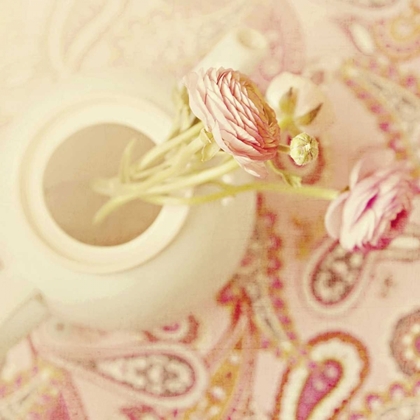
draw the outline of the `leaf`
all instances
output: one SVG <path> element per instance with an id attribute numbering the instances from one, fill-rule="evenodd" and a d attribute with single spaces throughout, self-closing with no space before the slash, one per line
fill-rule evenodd
<path id="1" fill-rule="evenodd" d="M 297 89 L 291 87 L 280 99 L 279 103 L 279 107 L 281 111 L 287 115 L 293 115 L 296 107 L 297 99 Z"/>
<path id="2" fill-rule="evenodd" d="M 282 170 L 276 167 L 272 161 L 268 161 L 267 163 L 269 168 L 276 174 L 280 176 L 287 185 L 294 188 L 298 188 L 302 186 L 302 178 L 299 176 L 291 173 L 287 171 Z"/>
<path id="3" fill-rule="evenodd" d="M 288 185 L 294 188 L 298 188 L 302 186 L 302 179 L 301 177 L 297 175 L 291 174 L 285 171 L 283 171 L 280 175 L 283 179 L 284 182 Z"/>
<path id="4" fill-rule="evenodd" d="M 322 103 L 307 113 L 302 116 L 298 117 L 295 119 L 295 123 L 299 126 L 305 126 L 311 124 L 317 116 L 322 107 Z"/>

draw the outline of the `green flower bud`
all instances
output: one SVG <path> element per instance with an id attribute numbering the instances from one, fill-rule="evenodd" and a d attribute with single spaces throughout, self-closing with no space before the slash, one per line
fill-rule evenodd
<path id="1" fill-rule="evenodd" d="M 305 133 L 301 133 L 292 139 L 290 145 L 290 150 L 289 154 L 297 165 L 302 166 L 307 164 L 311 162 L 317 158 L 319 153 L 318 143 L 316 139 L 312 137 Z"/>

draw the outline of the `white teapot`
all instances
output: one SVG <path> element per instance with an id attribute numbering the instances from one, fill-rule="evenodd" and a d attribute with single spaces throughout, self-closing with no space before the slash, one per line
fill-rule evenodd
<path id="1" fill-rule="evenodd" d="M 2 193 L 0 208 L 0 292 L 5 305 L 0 308 L 0 353 L 51 312 L 65 321 L 102 329 L 121 328 L 149 328 L 188 314 L 208 299 L 230 278 L 241 259 L 252 231 L 255 215 L 255 194 L 249 193 L 226 200 L 193 207 L 181 206 L 164 206 L 160 209 L 140 202 L 127 207 L 98 228 L 91 225 L 92 217 L 102 198 L 89 190 L 89 183 L 95 176 L 112 175 L 116 168 L 126 141 L 133 135 L 141 139 L 144 149 L 164 140 L 171 128 L 171 94 L 174 82 L 156 75 L 116 73 L 75 77 L 59 86 L 32 105 L 14 124 L 7 138 L 0 142 L 0 189 Z M 266 51 L 266 40 L 256 31 L 241 29 L 228 35 L 199 65 L 232 67 L 249 73 Z M 242 182 L 248 178 L 243 171 L 238 171 L 229 177 L 231 182 Z"/>

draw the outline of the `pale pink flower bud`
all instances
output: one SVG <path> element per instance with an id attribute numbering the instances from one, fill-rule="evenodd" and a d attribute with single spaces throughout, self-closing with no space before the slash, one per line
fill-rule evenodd
<path id="1" fill-rule="evenodd" d="M 416 191 L 416 187 L 406 162 L 396 162 L 393 151 L 387 150 L 368 154 L 357 163 L 351 172 L 349 190 L 344 192 L 330 204 L 325 217 L 325 223 L 327 231 L 332 238 L 338 239 L 342 247 L 348 250 L 359 250 L 366 251 L 374 249 L 384 249 L 397 236 L 402 232 L 407 222 L 412 209 L 412 200 Z"/>
<path id="2" fill-rule="evenodd" d="M 280 108 L 281 101 L 292 89 L 293 95 L 293 101 L 297 101 L 291 106 L 293 121 L 298 129 L 311 135 L 316 137 L 321 135 L 330 127 L 334 120 L 334 113 L 331 103 L 320 87 L 310 80 L 301 76 L 286 72 L 283 72 L 272 80 L 266 91 L 266 98 L 271 107 L 273 107 L 277 113 L 279 118 L 284 116 Z M 310 117 L 313 112 L 313 118 Z"/>
<path id="3" fill-rule="evenodd" d="M 214 139 L 221 149 L 232 156 L 245 170 L 255 176 L 263 177 L 267 175 L 267 170 L 264 162 L 276 157 L 280 134 L 280 131 L 274 110 L 269 106 L 256 86 L 248 77 L 234 70 L 221 68 L 217 69 L 212 68 L 206 71 L 192 72 L 186 76 L 184 81 L 188 91 L 190 107 L 195 116 L 203 122 L 206 130 L 212 133 Z"/>

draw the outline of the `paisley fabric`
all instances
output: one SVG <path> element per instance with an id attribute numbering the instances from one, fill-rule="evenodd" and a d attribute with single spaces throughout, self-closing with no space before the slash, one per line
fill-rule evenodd
<path id="1" fill-rule="evenodd" d="M 230 282 L 198 312 L 155 330 L 136 332 L 104 332 L 63 324 L 52 317 L 10 350 L 0 372 L 0 419 L 5 420 L 330 420 L 420 420 L 420 284 L 418 280 L 420 249 L 420 210 L 419 203 L 405 232 L 389 249 L 366 254 L 346 252 L 326 236 L 322 221 L 327 204 L 268 194 L 259 196 L 257 224 L 245 258 Z M 280 70 L 303 73 L 324 87 L 336 109 L 337 121 L 328 138 L 322 139 L 320 158 L 314 165 L 297 169 L 308 183 L 344 186 L 352 164 L 364 150 L 377 146 L 389 147 L 420 169 L 420 2 L 416 0 L 236 0 L 230 1 L 156 0 L 150 3 L 132 0 L 87 0 L 16 2 L 0 0 L 4 11 L 0 28 L 2 43 L 0 66 L 0 135 L 23 109 L 29 96 L 75 74 L 107 68 L 156 68 L 181 77 L 233 25 L 244 23 L 263 31 L 270 41 L 270 53 L 253 76 L 263 89 Z M 291 167 L 288 160 L 279 163 Z"/>

